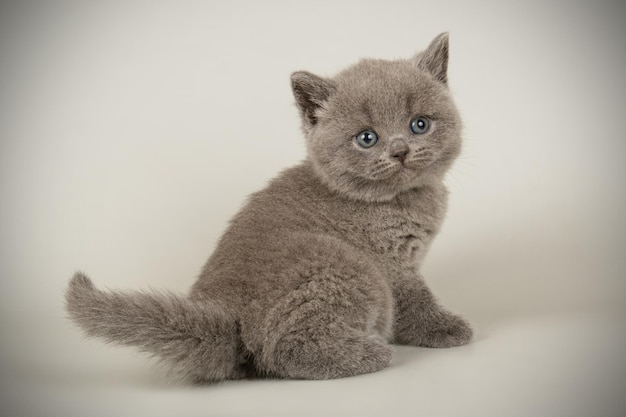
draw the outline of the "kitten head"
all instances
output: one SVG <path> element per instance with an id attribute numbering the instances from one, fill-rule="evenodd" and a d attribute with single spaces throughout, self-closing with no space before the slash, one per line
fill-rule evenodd
<path id="1" fill-rule="evenodd" d="M 364 60 L 348 68 L 333 78 L 323 78 L 304 71 L 292 73 L 292 87 L 301 116 L 308 149 L 308 157 L 320 179 L 334 190 L 355 199 L 371 201 L 386 201 L 409 189 L 440 181 L 460 151 L 460 119 L 447 87 L 448 37 L 445 33 L 435 38 L 427 49 L 408 60 Z"/>

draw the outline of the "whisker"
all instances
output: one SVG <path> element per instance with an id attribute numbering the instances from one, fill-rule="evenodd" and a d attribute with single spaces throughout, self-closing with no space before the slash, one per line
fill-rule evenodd
<path id="1" fill-rule="evenodd" d="M 384 162 L 386 163 L 382 166 L 378 167 L 372 171 L 370 173 L 371 176 L 377 176 L 379 175 L 387 172 L 394 167 L 394 164 L 393 164 L 389 162 Z"/>

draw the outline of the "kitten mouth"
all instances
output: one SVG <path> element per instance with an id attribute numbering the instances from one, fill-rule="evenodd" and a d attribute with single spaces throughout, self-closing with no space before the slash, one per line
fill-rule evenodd
<path id="1" fill-rule="evenodd" d="M 412 183 L 424 174 L 428 167 L 431 163 L 431 161 L 420 160 L 422 161 L 405 161 L 401 164 L 397 164 L 397 169 L 386 179 L 391 180 L 393 179 L 399 183 Z"/>
<path id="2" fill-rule="evenodd" d="M 376 167 L 363 178 L 372 181 L 389 181 L 401 183 L 413 181 L 424 173 L 427 168 L 432 162 L 431 155 L 426 155 L 418 153 L 411 158 L 401 160 L 386 161 Z"/>
<path id="3" fill-rule="evenodd" d="M 388 163 L 383 166 L 379 167 L 368 174 L 368 179 L 376 181 L 388 179 L 402 171 L 406 169 L 405 165 L 401 163 L 398 164 L 394 163 Z"/>

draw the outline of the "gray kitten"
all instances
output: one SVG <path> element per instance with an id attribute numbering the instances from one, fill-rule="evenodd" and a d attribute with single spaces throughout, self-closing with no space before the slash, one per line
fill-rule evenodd
<path id="1" fill-rule="evenodd" d="M 329 79 L 302 71 L 291 75 L 292 88 L 301 116 L 308 152 L 307 160 L 277 176 L 265 189 L 252 195 L 244 208 L 234 218 L 187 297 L 164 293 L 147 292 L 129 293 L 97 290 L 86 276 L 78 272 L 70 281 L 65 304 L 71 317 L 88 335 L 139 348 L 164 361 L 176 375 L 194 383 L 259 376 L 314 379 L 338 378 L 377 371 L 388 366 L 392 357 L 391 343 L 431 347 L 449 347 L 469 343 L 473 333 L 468 323 L 440 306 L 419 272 L 420 264 L 443 219 L 448 194 L 441 180 L 460 150 L 460 119 L 447 87 L 448 35 L 442 33 L 422 52 L 408 60 L 364 60 Z"/>

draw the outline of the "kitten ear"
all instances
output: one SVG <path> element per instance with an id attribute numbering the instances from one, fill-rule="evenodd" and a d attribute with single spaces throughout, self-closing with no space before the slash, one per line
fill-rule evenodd
<path id="1" fill-rule="evenodd" d="M 449 34 L 446 32 L 437 36 L 431 43 L 426 50 L 418 54 L 414 58 L 414 62 L 418 68 L 429 73 L 437 80 L 447 85 L 447 73 L 449 46 Z"/>
<path id="2" fill-rule="evenodd" d="M 335 90 L 335 85 L 331 80 L 320 77 L 305 71 L 298 71 L 291 74 L 291 85 L 296 102 L 305 123 L 312 126 L 316 124 L 317 120 L 315 113 L 331 95 Z"/>

